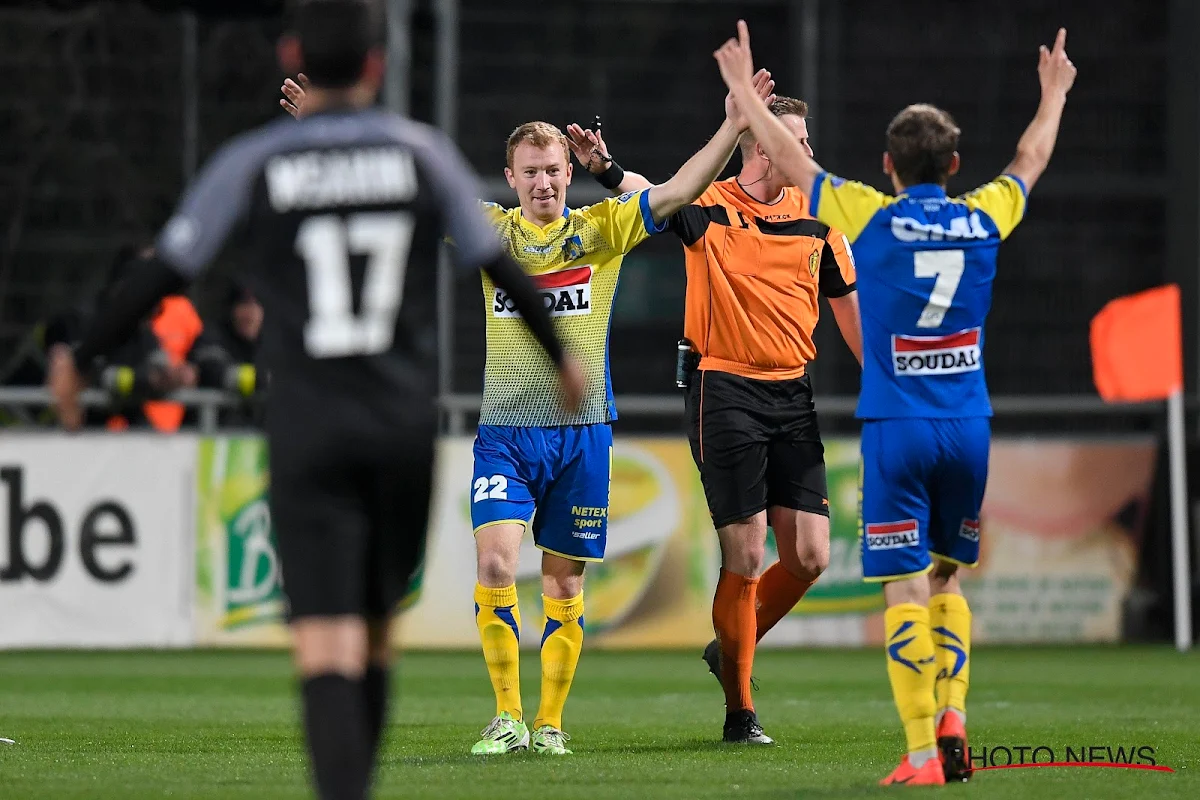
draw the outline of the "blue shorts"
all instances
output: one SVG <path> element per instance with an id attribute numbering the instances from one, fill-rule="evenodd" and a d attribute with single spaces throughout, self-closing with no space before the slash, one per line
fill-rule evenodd
<path id="1" fill-rule="evenodd" d="M 860 538 L 864 581 L 882 581 L 912 577 L 928 572 L 932 566 L 931 557 L 971 567 L 979 563 L 980 513 L 987 478 L 991 431 L 990 420 L 985 417 L 949 419 L 906 418 L 864 421 L 861 439 L 861 491 Z"/>
<path id="2" fill-rule="evenodd" d="M 480 426 L 474 445 L 474 470 L 471 494 L 471 513 L 474 530 L 501 523 L 529 523 L 531 519 L 535 546 L 547 552 L 578 561 L 603 561 L 606 544 L 612 456 L 612 430 L 608 423 L 578 426 L 545 427 Z"/>

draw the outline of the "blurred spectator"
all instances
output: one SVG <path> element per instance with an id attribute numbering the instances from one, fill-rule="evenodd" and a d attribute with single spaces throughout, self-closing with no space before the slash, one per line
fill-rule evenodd
<path id="1" fill-rule="evenodd" d="M 114 405 L 107 409 L 94 409 L 88 413 L 88 423 L 118 430 L 148 425 L 158 431 L 169 432 L 178 430 L 187 417 L 187 410 L 182 404 L 158 399 L 172 391 L 198 385 L 198 371 L 191 358 L 191 353 L 203 330 L 203 323 L 191 302 L 185 295 L 165 298 L 133 336 L 104 362 L 95 376 L 97 384 L 111 393 Z M 98 293 L 92 298 L 69 308 L 47 321 L 43 337 L 43 354 L 56 343 L 75 344 L 86 324 L 138 262 L 153 255 L 153 248 L 143 244 L 128 244 L 118 249 Z"/>
<path id="2" fill-rule="evenodd" d="M 245 284 L 235 280 L 230 284 L 219 322 L 208 329 L 196 347 L 193 357 L 199 368 L 199 382 L 201 386 L 222 389 L 235 392 L 252 401 L 264 390 L 264 375 L 257 365 L 258 342 L 263 318 L 263 309 L 252 290 Z M 240 407 L 223 411 L 220 420 L 224 426 L 250 426 L 259 424 L 260 403 L 248 402 Z"/>

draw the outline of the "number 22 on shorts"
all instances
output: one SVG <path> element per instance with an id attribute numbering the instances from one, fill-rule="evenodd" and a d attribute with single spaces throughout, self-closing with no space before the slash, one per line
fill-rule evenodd
<path id="1" fill-rule="evenodd" d="M 490 477 L 480 477 L 473 483 L 474 489 L 473 502 L 479 502 L 489 499 L 508 499 L 507 491 L 508 485 L 507 478 L 502 475 L 494 475 Z"/>

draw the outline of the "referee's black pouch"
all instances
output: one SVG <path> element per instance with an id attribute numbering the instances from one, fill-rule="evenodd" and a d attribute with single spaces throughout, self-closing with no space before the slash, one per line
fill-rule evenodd
<path id="1" fill-rule="evenodd" d="M 700 355 L 694 348 L 690 340 L 685 338 L 677 341 L 676 386 L 681 389 L 689 388 L 693 374 L 699 365 Z"/>

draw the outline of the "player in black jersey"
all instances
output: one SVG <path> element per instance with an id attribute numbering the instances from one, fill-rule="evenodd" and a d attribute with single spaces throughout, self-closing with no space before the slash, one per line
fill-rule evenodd
<path id="1" fill-rule="evenodd" d="M 389 655 L 388 620 L 420 560 L 426 535 L 436 423 L 436 254 L 443 237 L 453 237 L 459 267 L 486 271 L 506 292 L 561 372 L 568 403 L 577 403 L 584 389 L 581 371 L 563 352 L 533 283 L 503 252 L 478 208 L 479 184 L 452 143 L 435 130 L 372 107 L 384 75 L 382 13 L 371 0 L 307 0 L 296 7 L 291 31 L 279 43 L 281 64 L 289 75 L 303 70 L 311 82 L 309 114 L 299 121 L 287 118 L 246 133 L 222 148 L 204 167 L 157 241 L 155 257 L 118 287 L 78 346 L 53 352 L 50 381 L 60 419 L 68 429 L 80 426 L 79 392 L 95 360 L 125 339 L 160 297 L 178 291 L 207 266 L 227 240 L 239 232 L 254 250 L 257 269 L 248 277 L 265 309 L 261 356 L 272 378 L 265 421 L 271 461 L 271 501 L 302 693 L 306 735 L 321 798 L 365 797 L 385 714 Z"/>

